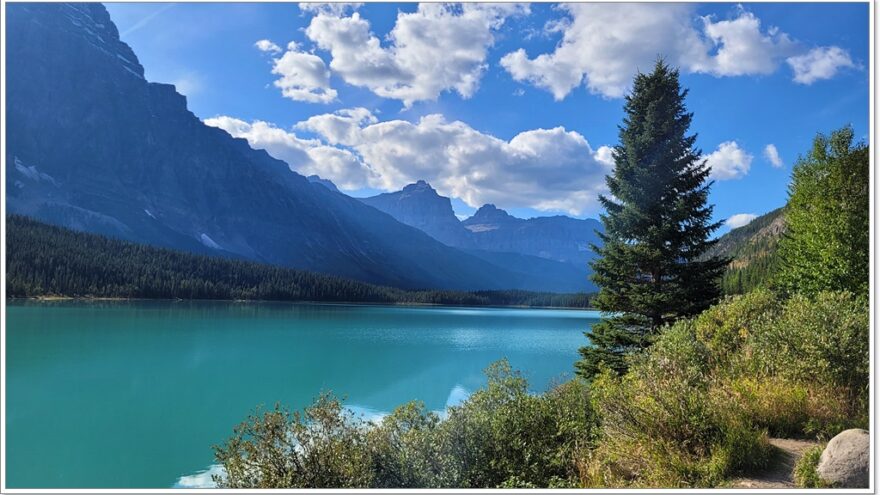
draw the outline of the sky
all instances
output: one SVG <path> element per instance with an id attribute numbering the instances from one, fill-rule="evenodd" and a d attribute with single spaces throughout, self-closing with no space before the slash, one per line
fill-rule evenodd
<path id="1" fill-rule="evenodd" d="M 330 179 L 348 194 L 360 197 L 397 189 L 423 178 L 442 194 L 453 198 L 454 211 L 463 218 L 488 202 L 521 217 L 562 214 L 583 218 L 599 216 L 598 196 L 606 191 L 603 177 L 613 169 L 612 147 L 617 144 L 624 100 L 634 73 L 650 70 L 658 57 L 679 68 L 699 147 L 713 172 L 710 197 L 716 220 L 726 222 L 721 232 L 785 204 L 793 162 L 808 151 L 814 135 L 852 124 L 858 139 L 869 141 L 869 7 L 867 3 L 433 4 L 399 3 L 336 4 L 254 3 L 106 3 L 123 40 L 137 53 L 148 80 L 175 84 L 197 117 L 287 162 L 294 171 Z"/>

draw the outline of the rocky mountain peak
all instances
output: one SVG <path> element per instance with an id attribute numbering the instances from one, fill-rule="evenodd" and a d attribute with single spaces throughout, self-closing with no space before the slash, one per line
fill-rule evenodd
<path id="1" fill-rule="evenodd" d="M 409 184 L 402 189 L 402 192 L 411 194 L 416 193 L 425 194 L 429 194 L 440 197 L 437 192 L 430 184 L 423 180 L 419 180 L 415 183 Z"/>
<path id="2" fill-rule="evenodd" d="M 493 204 L 485 204 L 477 210 L 473 216 L 463 221 L 463 224 L 467 225 L 490 224 L 510 223 L 522 220 L 512 216 L 504 210 L 498 208 Z"/>

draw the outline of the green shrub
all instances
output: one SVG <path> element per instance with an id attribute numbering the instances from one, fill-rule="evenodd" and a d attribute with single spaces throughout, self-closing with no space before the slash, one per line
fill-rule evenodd
<path id="1" fill-rule="evenodd" d="M 575 458 L 578 452 L 588 447 L 595 429 L 586 384 L 580 381 L 572 381 L 557 387 L 542 396 L 528 394 L 526 380 L 518 373 L 512 371 L 505 360 L 492 365 L 487 371 L 488 386 L 476 392 L 463 404 L 448 409 L 448 417 L 442 423 L 438 432 L 441 443 L 445 446 L 452 471 L 458 473 L 458 479 L 451 485 L 469 487 L 511 487 L 548 486 L 576 476 Z"/>
<path id="2" fill-rule="evenodd" d="M 869 314 L 867 301 L 846 292 L 823 292 L 812 298 L 800 295 L 794 296 L 786 302 L 779 316 L 765 326 L 756 336 L 754 344 L 755 355 L 767 374 L 784 376 L 803 383 L 839 387 L 838 392 L 845 397 L 846 413 L 853 415 L 867 412 L 869 369 Z"/>
<path id="3" fill-rule="evenodd" d="M 220 486 L 231 488 L 334 488 L 357 487 L 380 488 L 457 487 L 467 488 L 506 487 L 575 487 L 578 482 L 578 461 L 591 448 L 597 427 L 591 407 L 587 384 L 579 379 L 564 383 L 541 395 L 529 394 L 526 380 L 503 360 L 487 368 L 488 384 L 460 405 L 448 408 L 445 420 L 416 401 L 403 405 L 377 423 L 363 421 L 344 409 L 339 401 L 325 394 L 302 415 L 276 407 L 273 411 L 254 415 L 235 429 L 233 435 L 224 445 L 215 447 L 216 458 L 226 471 L 225 478 L 218 480 Z"/>
<path id="4" fill-rule="evenodd" d="M 761 289 L 742 296 L 729 297 L 723 302 L 705 311 L 694 319 L 696 337 L 708 348 L 711 361 L 709 364 L 716 367 L 725 366 L 740 355 L 743 347 L 750 339 L 758 328 L 774 317 L 778 311 L 779 304 L 775 295 L 769 291 Z"/>
<path id="5" fill-rule="evenodd" d="M 817 470 L 821 455 L 825 446 L 821 445 L 808 449 L 798 461 L 795 466 L 793 474 L 796 486 L 803 488 L 830 488 L 832 485 L 820 477 Z"/>
<path id="6" fill-rule="evenodd" d="M 691 322 L 680 322 L 667 329 L 648 352 L 634 360 L 629 372 L 621 378 L 610 372 L 601 373 L 592 383 L 595 409 L 602 423 L 601 444 L 581 473 L 584 483 L 593 486 L 707 487 L 716 485 L 729 475 L 765 465 L 771 454 L 765 432 L 750 428 L 725 406 L 712 400 L 711 388 L 714 382 L 709 365 L 711 351 L 696 335 L 696 326 Z"/>
<path id="7" fill-rule="evenodd" d="M 328 394 L 323 394 L 302 415 L 298 412 L 291 413 L 276 404 L 274 410 L 255 414 L 235 428 L 233 436 L 224 445 L 215 447 L 215 456 L 225 469 L 226 476 L 214 478 L 219 487 L 227 488 L 265 488 L 288 487 L 306 488 L 325 487 L 365 487 L 373 485 L 373 474 L 364 430 L 352 413 L 343 409 L 340 401 Z"/>
<path id="8" fill-rule="evenodd" d="M 785 437 L 802 435 L 808 418 L 808 390 L 800 384 L 776 377 L 765 377 L 744 376 L 722 383 L 714 392 L 720 407 L 731 407 L 730 414 L 736 414 L 755 428 L 766 429 L 771 435 Z"/>

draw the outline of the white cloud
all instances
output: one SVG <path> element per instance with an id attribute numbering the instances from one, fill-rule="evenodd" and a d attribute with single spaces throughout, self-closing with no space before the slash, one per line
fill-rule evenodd
<path id="1" fill-rule="evenodd" d="M 252 147 L 265 150 L 275 158 L 285 161 L 291 169 L 305 176 L 315 174 L 332 181 L 341 188 L 350 190 L 363 187 L 371 180 L 372 172 L 358 157 L 348 150 L 325 145 L 318 140 L 299 138 L 296 134 L 277 127 L 267 122 L 257 121 L 250 123 L 229 116 L 220 116 L 203 121 L 208 125 L 220 128 L 237 138 L 245 138 Z"/>
<path id="2" fill-rule="evenodd" d="M 527 12 L 527 6 L 515 4 L 482 4 L 468 3 L 457 6 L 444 4 L 424 3 L 413 13 L 399 12 L 395 25 L 387 37 L 389 46 L 383 46 L 378 37 L 372 33 L 369 22 L 356 12 L 345 18 L 338 12 L 319 10 L 306 30 L 306 36 L 320 48 L 330 52 L 330 68 L 350 84 L 367 88 L 382 97 L 401 100 L 407 108 L 417 101 L 434 100 L 444 91 L 456 91 L 464 98 L 470 98 L 478 88 L 480 80 L 487 67 L 486 60 L 487 49 L 494 43 L 494 32 L 501 27 L 507 17 Z"/>
<path id="3" fill-rule="evenodd" d="M 267 39 L 262 39 L 255 42 L 254 46 L 261 51 L 270 53 L 275 54 L 281 53 L 282 49 L 278 45 L 271 41 Z"/>
<path id="4" fill-rule="evenodd" d="M 443 194 L 461 199 L 470 206 L 476 207 L 486 203 L 494 203 L 502 207 L 516 207 L 527 206 L 543 210 L 564 210 L 576 215 L 596 208 L 598 194 L 605 191 L 604 177 L 612 168 L 608 161 L 609 151 L 604 147 L 594 150 L 582 135 L 560 128 L 527 130 L 507 141 L 482 133 L 459 121 L 447 122 L 442 115 L 428 115 L 413 123 L 402 120 L 377 122 L 360 108 L 347 113 L 313 117 L 297 126 L 321 134 L 327 141 L 350 146 L 375 173 L 370 182 L 370 186 L 386 190 L 396 190 L 419 179 L 427 180 Z"/>
<path id="5" fill-rule="evenodd" d="M 283 56 L 274 59 L 272 73 L 282 76 L 273 84 L 282 90 L 282 95 L 293 100 L 314 103 L 329 103 L 337 99 L 337 91 L 330 87 L 330 72 L 321 58 L 316 55 L 300 51 L 296 43 L 291 42 Z"/>
<path id="6" fill-rule="evenodd" d="M 770 162 L 772 166 L 778 168 L 783 166 L 783 162 L 775 145 L 773 144 L 767 144 L 764 149 L 764 155 L 766 159 Z"/>
<path id="7" fill-rule="evenodd" d="M 749 171 L 754 156 L 741 149 L 735 141 L 728 141 L 720 144 L 717 150 L 706 156 L 707 164 L 711 168 L 710 177 L 716 180 L 725 180 L 738 179 L 744 177 Z"/>
<path id="8" fill-rule="evenodd" d="M 563 32 L 563 38 L 552 53 L 546 53 L 530 59 L 523 49 L 508 54 L 501 59 L 501 64 L 517 81 L 526 81 L 550 91 L 556 100 L 561 100 L 572 90 L 584 82 L 591 92 L 608 97 L 622 97 L 637 69 L 650 70 L 659 53 L 669 57 L 667 61 L 676 65 L 681 65 L 705 53 L 702 41 L 692 27 L 690 20 L 693 7 L 685 4 L 660 4 L 584 3 L 563 5 L 561 9 L 571 17 L 570 23 L 551 23 L 552 29 Z"/>
<path id="9" fill-rule="evenodd" d="M 527 82 L 551 92 L 556 100 L 561 100 L 582 83 L 593 93 L 610 98 L 622 97 L 628 90 L 633 76 L 639 71 L 648 72 L 660 54 L 667 62 L 685 72 L 710 74 L 719 77 L 772 74 L 786 59 L 795 69 L 795 80 L 807 84 L 815 79 L 833 76 L 837 68 L 847 66 L 848 55 L 844 56 L 835 47 L 813 50 L 810 57 L 796 55 L 802 50 L 790 36 L 775 27 L 762 27 L 760 19 L 740 6 L 730 19 L 717 20 L 711 16 L 697 17 L 694 4 L 666 3 L 633 4 L 621 3 L 578 3 L 561 6 L 569 19 L 548 22 L 544 31 L 562 32 L 562 39 L 551 53 L 538 54 L 531 59 L 523 48 L 507 54 L 501 60 L 501 64 L 515 80 Z"/>
<path id="10" fill-rule="evenodd" d="M 758 216 L 754 214 L 745 213 L 741 213 L 733 215 L 725 221 L 725 225 L 726 225 L 732 229 L 738 228 L 746 225 L 756 218 Z"/>
<path id="11" fill-rule="evenodd" d="M 314 115 L 305 121 L 296 124 L 296 128 L 313 132 L 323 136 L 328 143 L 334 145 L 340 144 L 350 146 L 357 144 L 360 140 L 360 129 L 362 125 L 377 123 L 377 119 L 370 111 L 361 107 L 349 109 L 343 109 L 331 114 Z"/>
<path id="12" fill-rule="evenodd" d="M 819 80 L 829 79 L 835 76 L 840 68 L 853 68 L 855 65 L 848 52 L 836 46 L 815 48 L 804 54 L 791 57 L 786 60 L 794 72 L 794 81 L 802 84 L 809 85 Z"/>
<path id="13" fill-rule="evenodd" d="M 356 10 L 362 6 L 362 3 L 346 3 L 340 2 L 338 3 L 299 3 L 298 6 L 301 11 L 315 14 L 322 13 L 327 15 L 331 15 L 339 17 L 344 15 L 350 10 Z"/>
<path id="14" fill-rule="evenodd" d="M 712 42 L 717 51 L 714 56 L 708 57 L 703 61 L 691 65 L 691 70 L 698 72 L 707 72 L 719 76 L 766 75 L 774 72 L 784 57 L 791 54 L 795 47 L 789 36 L 772 27 L 765 32 L 761 32 L 761 21 L 753 14 L 746 11 L 740 5 L 738 18 L 715 22 L 711 17 L 703 17 L 704 33 Z"/>

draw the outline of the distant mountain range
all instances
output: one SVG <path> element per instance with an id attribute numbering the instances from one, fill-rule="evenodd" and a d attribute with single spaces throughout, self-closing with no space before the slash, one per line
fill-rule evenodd
<path id="1" fill-rule="evenodd" d="M 134 52 L 122 41 L 105 8 L 99 4 L 59 4 L 19 3 L 7 7 L 7 169 L 7 210 L 66 227 L 160 246 L 315 271 L 404 288 L 507 289 L 582 291 L 593 288 L 586 279 L 587 244 L 595 240 L 591 233 L 597 222 L 559 217 L 493 222 L 479 216 L 459 223 L 445 197 L 423 203 L 401 198 L 431 187 L 422 182 L 400 192 L 359 201 L 338 192 L 330 181 L 296 174 L 285 164 L 216 128 L 206 126 L 186 108 L 186 99 L 171 85 L 148 82 Z"/>
<path id="2" fill-rule="evenodd" d="M 517 218 L 491 204 L 483 205 L 471 218 L 461 221 L 455 215 L 449 198 L 440 196 L 434 188 L 423 180 L 405 187 L 400 191 L 360 199 L 365 203 L 389 214 L 401 222 L 419 229 L 447 245 L 457 247 L 501 266 L 528 267 L 540 267 L 540 272 L 575 273 L 580 280 L 586 280 L 589 274 L 589 262 L 595 255 L 588 246 L 601 243 L 597 233 L 602 231 L 601 222 L 591 219 L 576 219 L 564 216 L 539 217 L 527 219 Z M 590 283 L 591 290 L 596 288 Z"/>

